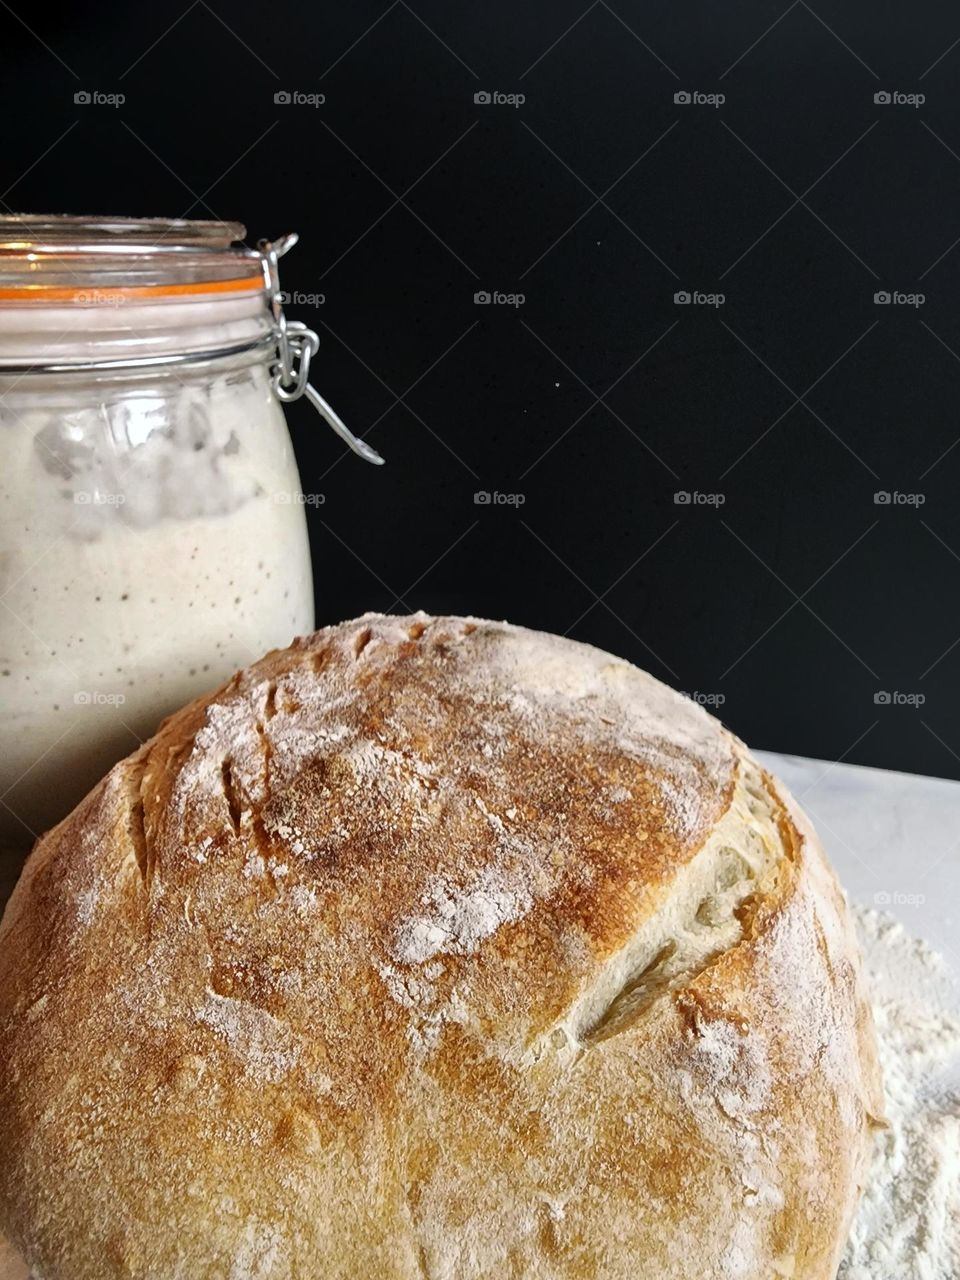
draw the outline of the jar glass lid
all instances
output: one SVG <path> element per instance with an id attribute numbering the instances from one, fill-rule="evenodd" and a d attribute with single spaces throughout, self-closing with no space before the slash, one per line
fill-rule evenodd
<path id="1" fill-rule="evenodd" d="M 145 299 L 262 290 L 265 284 L 260 253 L 244 244 L 245 228 L 241 223 L 174 219 L 94 218 L 73 216 L 12 214 L 0 216 L 0 303 L 15 302 L 53 303 L 78 300 L 78 295 L 98 290 L 121 291 L 125 296 Z"/>

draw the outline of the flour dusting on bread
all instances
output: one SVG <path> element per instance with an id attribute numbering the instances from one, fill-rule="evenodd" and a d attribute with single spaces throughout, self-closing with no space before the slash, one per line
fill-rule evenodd
<path id="1" fill-rule="evenodd" d="M 590 647 L 500 623 L 419 616 L 367 617 L 302 638 L 176 714 L 37 847 L 0 929 L 0 1141 L 19 1158 L 0 1164 L 0 1221 L 47 1280 L 120 1280 L 129 1276 L 443 1280 L 633 1280 L 642 1273 L 672 1280 L 820 1280 L 834 1270 L 862 1177 L 878 1095 L 872 1038 L 844 904 L 813 835 L 737 740 L 701 709 L 630 665 Z"/>

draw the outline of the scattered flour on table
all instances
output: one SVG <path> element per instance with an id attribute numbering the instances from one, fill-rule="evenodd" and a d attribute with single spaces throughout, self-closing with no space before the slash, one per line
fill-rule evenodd
<path id="1" fill-rule="evenodd" d="M 952 982 L 945 961 L 924 943 L 910 937 L 899 923 L 884 913 L 859 907 L 854 910 L 869 977 L 883 1074 L 889 1128 L 877 1134 L 874 1160 L 837 1280 L 958 1280 L 960 1276 L 960 1015 L 950 1011 Z"/>

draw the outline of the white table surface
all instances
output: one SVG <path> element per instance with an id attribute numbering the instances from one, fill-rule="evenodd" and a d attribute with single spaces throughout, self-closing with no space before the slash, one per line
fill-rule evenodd
<path id="1" fill-rule="evenodd" d="M 881 909 L 897 917 L 907 931 L 926 940 L 947 958 L 955 979 L 960 980 L 960 782 L 759 751 L 755 753 L 764 765 L 781 779 L 811 819 L 846 891 L 854 901 Z"/>

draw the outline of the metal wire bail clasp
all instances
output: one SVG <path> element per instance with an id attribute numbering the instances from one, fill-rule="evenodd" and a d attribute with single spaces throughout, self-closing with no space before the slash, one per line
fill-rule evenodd
<path id="1" fill-rule="evenodd" d="M 300 322 L 287 320 L 283 310 L 283 297 L 279 285 L 278 259 L 296 245 L 299 236 L 291 232 L 276 241 L 260 240 L 257 245 L 263 268 L 265 285 L 273 318 L 277 342 L 277 359 L 271 370 L 274 392 L 282 402 L 292 402 L 304 395 L 353 452 L 371 464 L 382 465 L 385 461 L 380 454 L 350 431 L 333 409 L 308 381 L 310 365 L 319 348 L 318 334 Z"/>

